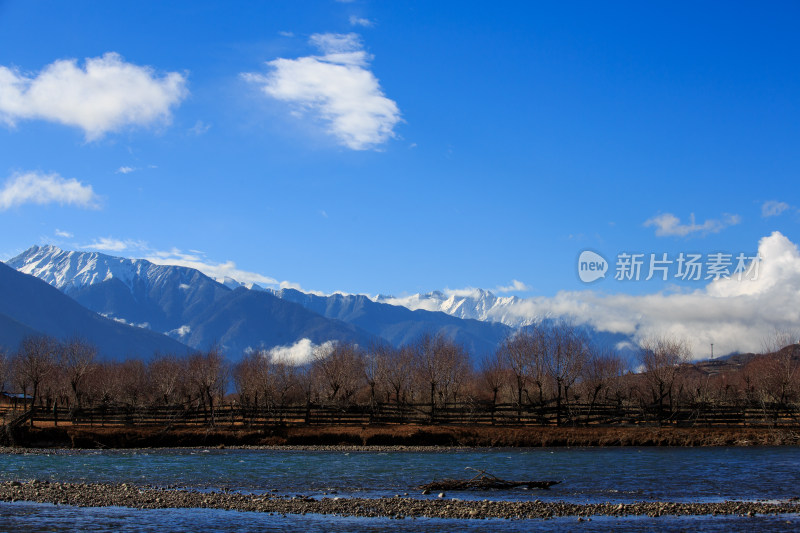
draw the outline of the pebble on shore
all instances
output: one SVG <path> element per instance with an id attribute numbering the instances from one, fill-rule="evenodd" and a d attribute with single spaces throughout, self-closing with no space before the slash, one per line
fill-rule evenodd
<path id="1" fill-rule="evenodd" d="M 9 481 L 0 483 L 0 501 L 25 501 L 89 507 L 118 506 L 145 509 L 170 508 L 206 508 L 288 514 L 308 513 L 370 517 L 420 517 L 466 519 L 500 518 L 511 519 L 530 519 L 574 516 L 585 519 L 594 516 L 619 516 L 634 515 L 654 517 L 666 515 L 726 515 L 755 516 L 759 514 L 800 514 L 800 500 L 795 498 L 782 502 L 753 502 L 731 501 L 704 503 L 654 502 L 581 504 L 561 502 L 526 501 L 522 502 L 481 500 L 476 501 L 436 498 L 393 497 L 389 498 L 315 498 L 303 495 L 279 496 L 268 491 L 258 494 L 250 494 L 227 491 L 205 492 L 183 489 L 147 487 L 128 484 L 78 483 L 35 481 Z"/>

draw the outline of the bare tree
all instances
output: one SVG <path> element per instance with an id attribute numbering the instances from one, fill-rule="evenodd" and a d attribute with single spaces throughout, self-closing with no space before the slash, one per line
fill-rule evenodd
<path id="1" fill-rule="evenodd" d="M 31 409 L 35 410 L 40 388 L 43 382 L 54 369 L 58 344 L 54 339 L 44 336 L 33 336 L 24 338 L 16 354 L 13 362 L 15 379 L 22 389 L 24 395 L 30 386 L 32 390 L 31 401 Z M 33 425 L 33 417 L 31 417 L 31 425 Z"/>
<path id="2" fill-rule="evenodd" d="M 271 412 L 276 408 L 282 420 L 282 409 L 290 398 L 291 392 L 295 389 L 297 384 L 295 366 L 287 361 L 275 358 L 269 351 L 261 350 L 247 355 L 234 367 L 233 374 L 239 396 L 239 400 L 243 406 L 256 409 L 263 404 L 264 409 Z"/>
<path id="3" fill-rule="evenodd" d="M 261 392 L 256 377 L 260 361 L 265 354 L 259 350 L 244 354 L 243 358 L 232 367 L 231 372 L 232 378 L 236 389 L 239 402 L 242 406 L 249 407 L 258 407 L 259 400 Z"/>
<path id="4" fill-rule="evenodd" d="M 365 379 L 364 360 L 362 352 L 358 346 L 350 343 L 336 343 L 330 352 L 316 351 L 312 364 L 319 378 L 322 392 L 328 402 L 337 403 L 341 406 L 348 404 L 353 398 L 356 393 L 364 384 Z"/>
<path id="5" fill-rule="evenodd" d="M 413 377 L 414 351 L 412 347 L 408 346 L 404 346 L 400 348 L 387 347 L 383 353 L 383 367 L 382 374 L 386 382 L 388 391 L 394 396 L 394 400 L 397 405 L 402 408 L 408 400 Z"/>
<path id="6" fill-rule="evenodd" d="M 151 400 L 151 385 L 145 363 L 139 359 L 129 359 L 106 367 L 115 374 L 105 377 L 111 383 L 108 388 L 113 400 L 122 404 L 130 416 Z"/>
<path id="7" fill-rule="evenodd" d="M 481 383 L 488 389 L 491 394 L 491 423 L 495 424 L 495 414 L 497 406 L 499 394 L 507 378 L 509 372 L 509 368 L 506 364 L 502 352 L 499 348 L 495 353 L 487 356 L 482 359 L 479 372 Z"/>
<path id="8" fill-rule="evenodd" d="M 79 409 L 82 407 L 83 399 L 85 392 L 84 387 L 87 374 L 91 371 L 95 363 L 96 355 L 96 347 L 76 337 L 69 340 L 61 346 L 59 353 L 59 365 L 64 373 L 64 377 L 68 383 L 75 405 Z"/>
<path id="9" fill-rule="evenodd" d="M 688 344 L 685 340 L 673 337 L 661 336 L 652 336 L 644 339 L 640 344 L 639 358 L 642 366 L 645 380 L 648 386 L 652 402 L 657 408 L 659 421 L 663 420 L 665 401 L 671 413 L 673 409 L 674 391 L 681 364 L 688 363 L 691 351 Z"/>
<path id="10" fill-rule="evenodd" d="M 761 408 L 765 417 L 771 419 L 773 424 L 777 424 L 781 412 L 791 413 L 795 409 L 800 396 L 800 346 L 791 344 L 775 352 L 760 354 L 750 361 L 741 372 L 743 379 L 747 386 L 748 400 Z"/>
<path id="11" fill-rule="evenodd" d="M 287 405 L 296 394 L 296 391 L 299 389 L 297 379 L 297 366 L 288 360 L 278 359 L 271 356 L 269 361 L 273 379 L 273 389 L 274 399 L 278 406 L 282 408 Z"/>
<path id="12" fill-rule="evenodd" d="M 120 383 L 121 379 L 120 372 L 121 364 L 112 362 L 104 362 L 96 365 L 88 374 L 86 378 L 86 395 L 90 403 L 105 409 L 120 401 L 121 393 L 121 387 Z"/>
<path id="13" fill-rule="evenodd" d="M 435 405 L 436 393 L 443 376 L 445 363 L 440 356 L 440 351 L 437 345 L 443 343 L 444 339 L 441 335 L 433 336 L 429 334 L 424 334 L 417 342 L 414 346 L 414 364 L 416 372 L 423 384 L 429 388 L 429 395 L 430 417 L 432 422 L 435 416 Z"/>
<path id="14" fill-rule="evenodd" d="M 378 389 L 383 380 L 383 375 L 385 368 L 385 354 L 389 347 L 384 347 L 384 343 L 376 344 L 371 345 L 370 349 L 363 353 L 363 366 L 365 379 L 369 388 L 370 400 L 370 411 L 373 415 L 376 408 Z"/>
<path id="15" fill-rule="evenodd" d="M 444 367 L 443 379 L 441 380 L 439 388 L 439 398 L 442 405 L 446 407 L 449 401 L 455 403 L 462 399 L 462 392 L 464 384 L 468 382 L 472 377 L 473 371 L 468 354 L 462 345 L 446 339 L 446 342 L 439 348 L 443 351 L 441 355 L 445 362 Z"/>
<path id="16" fill-rule="evenodd" d="M 459 388 L 466 378 L 470 369 L 466 353 L 462 347 L 440 333 L 436 335 L 423 334 L 413 346 L 413 360 L 415 372 L 420 382 L 428 388 L 431 421 L 435 419 L 437 397 L 443 405 L 457 396 Z"/>
<path id="17" fill-rule="evenodd" d="M 224 392 L 227 374 L 227 370 L 223 356 L 218 347 L 214 346 L 206 352 L 198 352 L 189 356 L 188 367 L 189 381 L 190 385 L 203 407 L 207 422 L 215 426 L 215 410 L 216 406 L 215 399 L 221 398 Z"/>
<path id="18" fill-rule="evenodd" d="M 509 369 L 513 377 L 513 387 L 517 412 L 518 421 L 521 421 L 524 398 L 529 395 L 527 390 L 529 382 L 535 381 L 539 387 L 540 401 L 542 394 L 542 361 L 539 346 L 540 337 L 536 325 L 521 330 L 503 341 L 498 349 L 496 357 Z"/>
<path id="19" fill-rule="evenodd" d="M 182 400 L 187 399 L 187 387 L 186 378 L 188 371 L 186 360 L 173 355 L 163 355 L 155 358 L 148 364 L 148 373 L 156 403 L 165 406 L 173 406 L 179 404 Z"/>
<path id="20" fill-rule="evenodd" d="M 589 407 L 586 418 L 589 420 L 599 399 L 607 400 L 609 391 L 618 391 L 617 384 L 624 373 L 625 366 L 622 360 L 616 352 L 610 349 L 592 352 L 582 370 L 582 386 L 589 401 Z M 613 400 L 620 401 L 619 394 Z"/>
<path id="21" fill-rule="evenodd" d="M 9 383 L 10 371 L 11 365 L 7 354 L 4 348 L 0 347 L 0 392 L 5 392 L 7 387 Z"/>
<path id="22" fill-rule="evenodd" d="M 244 354 L 243 358 L 232 367 L 231 372 L 232 377 L 237 393 L 238 402 L 242 411 L 242 415 L 249 426 L 253 423 L 257 414 L 261 392 L 257 377 L 261 360 L 265 356 L 264 352 L 257 351 Z"/>
<path id="23" fill-rule="evenodd" d="M 562 424 L 562 402 L 569 403 L 569 394 L 570 388 L 580 376 L 582 368 L 589 356 L 589 344 L 588 339 L 584 331 L 568 323 L 561 322 L 549 327 L 539 329 L 543 332 L 541 344 L 544 355 L 544 360 L 548 375 L 555 382 L 557 426 Z"/>
<path id="24" fill-rule="evenodd" d="M 296 388 L 296 367 L 287 361 L 275 358 L 270 352 L 262 350 L 248 355 L 235 366 L 234 377 L 240 397 L 245 405 L 251 404 L 257 408 L 262 403 L 266 409 L 272 409 L 276 406 L 284 407 L 289 399 L 291 392 Z"/>
<path id="25" fill-rule="evenodd" d="M 761 354 L 767 354 L 776 353 L 788 346 L 800 343 L 800 331 L 792 329 L 782 329 L 776 328 L 769 334 L 764 336 L 761 341 L 762 349 Z"/>

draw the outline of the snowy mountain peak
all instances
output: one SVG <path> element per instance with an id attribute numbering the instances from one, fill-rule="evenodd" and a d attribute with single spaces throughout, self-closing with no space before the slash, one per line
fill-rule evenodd
<path id="1" fill-rule="evenodd" d="M 176 275 L 189 284 L 191 280 L 198 272 L 192 269 L 154 264 L 146 260 L 135 260 L 111 256 L 96 252 L 84 252 L 66 251 L 51 245 L 32 247 L 7 262 L 8 265 L 23 273 L 32 275 L 63 291 L 68 292 L 114 279 L 118 280 L 132 290 L 135 282 L 143 279 L 151 286 Z"/>
<path id="2" fill-rule="evenodd" d="M 88 286 L 115 279 L 123 283 L 133 293 L 135 284 L 146 291 L 155 288 L 159 292 L 175 287 L 188 293 L 198 290 L 203 281 L 215 282 L 229 290 L 234 290 L 243 287 L 250 290 L 267 291 L 283 299 L 283 291 L 277 291 L 252 283 L 243 283 L 229 277 L 212 280 L 196 270 L 181 266 L 158 265 L 142 259 L 136 260 L 110 256 L 95 252 L 77 252 L 65 251 L 53 245 L 34 246 L 6 263 L 24 273 L 33 275 L 69 294 Z M 382 295 L 369 297 L 373 302 L 402 306 L 412 310 L 421 310 L 443 312 L 459 318 L 503 323 L 512 327 L 524 326 L 535 322 L 542 318 L 533 309 L 522 312 L 518 304 L 525 301 L 515 296 L 499 297 L 489 290 L 477 288 L 454 290 L 448 289 L 401 297 Z M 328 295 L 335 299 L 338 295 Z"/>
<path id="3" fill-rule="evenodd" d="M 243 287 L 249 290 L 263 291 L 267 291 L 267 289 L 260 285 L 253 282 L 241 282 L 237 280 L 226 276 L 221 278 L 215 278 L 215 281 L 219 283 L 232 290 L 234 290 L 240 287 Z"/>
<path id="4" fill-rule="evenodd" d="M 521 315 L 517 312 L 511 312 L 511 308 L 523 300 L 515 296 L 499 297 L 487 289 L 470 288 L 459 290 L 432 291 L 426 294 L 416 294 L 404 297 L 378 296 L 373 300 L 377 302 L 403 306 L 413 310 L 441 311 L 459 318 L 499 322 L 514 327 L 528 325 L 537 321 L 539 317 Z"/>

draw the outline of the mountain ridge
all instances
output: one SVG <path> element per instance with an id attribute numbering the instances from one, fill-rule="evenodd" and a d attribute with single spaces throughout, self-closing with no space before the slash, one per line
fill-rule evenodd
<path id="1" fill-rule="evenodd" d="M 49 284 L 33 276 L 19 272 L 5 264 L 0 263 L 0 293 L 3 297 L 0 301 L 0 342 L 8 349 L 15 349 L 24 337 L 30 335 L 48 335 L 60 340 L 78 337 L 94 344 L 102 356 L 118 359 L 134 355 L 147 359 L 157 353 L 188 353 L 189 347 L 173 339 L 155 332 L 125 325 L 91 311 Z"/>
<path id="2" fill-rule="evenodd" d="M 196 348 L 209 343 L 222 343 L 223 347 L 233 352 L 287 345 L 306 338 L 317 344 L 331 340 L 342 340 L 361 343 L 386 342 L 395 345 L 411 342 L 424 333 L 444 333 L 463 345 L 477 358 L 494 351 L 497 345 L 512 332 L 512 328 L 502 324 L 454 316 L 438 310 L 412 309 L 384 302 L 377 302 L 365 295 L 336 294 L 323 296 L 287 289 L 276 290 L 243 283 L 227 278 L 219 282 L 194 269 L 171 265 L 157 265 L 143 259 L 126 259 L 95 252 L 66 251 L 51 245 L 33 247 L 7 262 L 10 266 L 49 282 L 86 307 L 116 320 L 153 329 Z"/>

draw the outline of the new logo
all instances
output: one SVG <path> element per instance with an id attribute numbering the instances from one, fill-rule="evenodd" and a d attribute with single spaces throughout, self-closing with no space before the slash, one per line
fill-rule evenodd
<path id="1" fill-rule="evenodd" d="M 597 279 L 604 278 L 608 269 L 608 263 L 602 256 L 595 252 L 588 250 L 584 250 L 580 255 L 578 261 L 578 274 L 581 281 L 585 283 L 590 283 L 596 281 Z"/>

